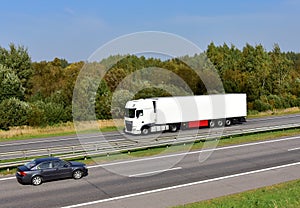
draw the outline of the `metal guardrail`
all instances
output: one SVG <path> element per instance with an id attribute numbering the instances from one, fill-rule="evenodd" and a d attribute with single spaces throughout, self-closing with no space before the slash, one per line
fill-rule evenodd
<path id="1" fill-rule="evenodd" d="M 153 139 L 154 138 L 148 138 L 142 139 L 138 141 L 130 141 L 126 139 L 122 140 L 96 142 L 87 144 L 68 146 L 67 147 L 63 146 L 50 148 L 46 148 L 33 150 L 22 150 L 10 152 L 0 153 L 0 168 L 8 168 L 13 167 L 24 164 L 26 162 L 30 160 L 28 158 L 47 156 L 58 156 L 61 158 L 68 159 L 92 156 L 93 155 L 107 155 L 127 151 L 129 152 L 135 150 L 168 145 L 182 144 L 192 142 L 199 140 L 203 140 L 214 139 L 219 136 L 224 137 L 247 134 L 262 132 L 285 129 L 298 128 L 300 127 L 300 122 L 295 124 L 289 124 L 256 128 L 252 129 L 227 130 L 221 134 L 221 132 L 214 132 L 215 134 L 204 135 L 200 134 L 194 135 L 183 135 L 183 137 L 178 137 L 178 135 L 161 137 Z M 5 162 L 9 160 L 17 160 L 19 161 Z"/>

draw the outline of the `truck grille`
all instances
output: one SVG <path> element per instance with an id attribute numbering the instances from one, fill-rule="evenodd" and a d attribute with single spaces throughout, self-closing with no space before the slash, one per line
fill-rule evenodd
<path id="1" fill-rule="evenodd" d="M 132 121 L 125 121 L 126 129 L 128 131 L 132 131 Z"/>

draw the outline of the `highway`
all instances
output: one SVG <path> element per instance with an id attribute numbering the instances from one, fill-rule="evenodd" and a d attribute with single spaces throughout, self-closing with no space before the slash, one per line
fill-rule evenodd
<path id="1" fill-rule="evenodd" d="M 203 199 L 202 196 L 191 195 L 189 189 L 195 189 L 195 193 L 202 189 L 197 189 L 197 185 L 207 182 L 206 190 L 201 190 L 213 194 L 219 189 L 211 190 L 209 188 L 211 183 L 215 183 L 224 179 L 230 179 L 235 180 L 240 177 L 246 177 L 253 174 L 265 173 L 264 177 L 257 177 L 256 182 L 262 184 L 270 178 L 283 176 L 274 173 L 274 171 L 281 169 L 294 168 L 295 173 L 299 175 L 300 159 L 300 135 L 285 138 L 218 148 L 214 150 L 207 149 L 184 153 L 177 153 L 141 158 L 131 158 L 131 159 L 101 164 L 89 167 L 89 176 L 83 179 L 76 181 L 72 179 L 45 183 L 40 186 L 36 187 L 29 185 L 25 186 L 18 184 L 14 177 L 4 177 L 0 178 L 0 195 L 1 207 L 5 208 L 24 207 L 97 207 L 121 207 L 116 201 L 128 198 L 131 199 L 130 205 L 123 204 L 122 207 L 165 207 L 167 202 L 152 201 L 147 201 L 147 197 L 151 200 L 150 195 L 155 193 L 163 195 L 181 188 L 187 189 L 179 195 L 187 200 Z M 233 189 L 240 190 L 241 185 L 243 187 L 249 186 L 244 182 L 234 186 L 227 186 Z M 146 198 L 143 200 L 134 200 L 142 195 Z M 207 159 L 202 160 L 206 153 L 211 153 Z M 175 200 L 178 198 L 173 198 L 169 197 L 169 201 Z"/>
<path id="2" fill-rule="evenodd" d="M 76 135 L 56 137 L 43 138 L 39 139 L 32 139 L 15 141 L 1 142 L 0 145 L 0 153 L 10 152 L 14 151 L 23 150 L 32 150 L 44 148 L 63 147 L 74 145 L 86 144 L 95 142 L 108 141 L 122 141 L 126 140 L 133 143 L 140 140 L 150 139 L 154 137 L 165 136 L 180 134 L 181 137 L 185 135 L 191 134 L 195 132 L 195 130 L 187 130 L 183 131 L 180 131 L 176 133 L 151 134 L 147 136 L 135 136 L 125 135 L 119 132 L 114 132 L 98 134 L 81 134 L 79 140 Z M 233 125 L 229 127 L 225 127 L 223 133 L 236 130 L 243 130 L 259 128 L 274 126 L 285 124 L 294 124 L 300 122 L 300 114 L 293 114 L 295 115 L 281 116 L 260 118 L 258 119 L 248 119 L 247 123 L 241 124 Z M 209 134 L 210 128 L 197 129 L 197 133 L 205 135 Z"/>

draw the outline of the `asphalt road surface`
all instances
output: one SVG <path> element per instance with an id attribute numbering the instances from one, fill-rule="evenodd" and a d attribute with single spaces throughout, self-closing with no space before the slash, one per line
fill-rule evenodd
<path id="1" fill-rule="evenodd" d="M 134 200 L 142 195 L 146 198 L 154 193 L 160 194 L 169 192 L 183 188 L 187 189 L 180 195 L 188 200 L 190 198 L 202 200 L 201 196 L 191 194 L 190 188 L 195 189 L 194 193 L 199 190 L 196 186 L 204 182 L 212 182 L 206 184 L 206 190 L 201 191 L 213 194 L 220 191 L 217 188 L 213 190 L 209 188 L 217 187 L 212 183 L 226 179 L 231 179 L 233 184 L 237 180 L 248 176 L 255 173 L 264 172 L 264 177 L 256 178 L 257 183 L 266 181 L 266 178 L 270 179 L 274 177 L 282 176 L 274 173 L 275 170 L 282 168 L 294 168 L 300 166 L 300 135 L 292 137 L 246 144 L 223 147 L 212 150 L 201 150 L 192 152 L 171 154 L 163 154 L 152 157 L 140 158 L 133 158 L 126 160 L 92 166 L 89 167 L 89 176 L 80 180 L 69 179 L 45 183 L 40 186 L 36 187 L 28 185 L 25 186 L 18 184 L 14 177 L 10 177 L 0 178 L 0 197 L 1 207 L 5 208 L 24 207 L 86 207 L 104 207 L 107 202 L 112 203 L 108 207 L 113 207 L 114 202 L 123 198 L 131 198 L 131 202 L 130 206 L 125 205 L 122 207 L 146 207 L 150 204 L 145 200 Z M 156 201 L 152 202 L 151 207 L 162 207 L 166 206 L 165 202 Z M 232 189 L 241 190 L 240 186 L 248 186 L 241 181 L 239 186 L 228 186 Z M 120 207 L 120 204 L 115 204 L 116 207 Z M 176 202 L 176 197 L 172 199 Z M 167 200 L 172 201 L 170 197 Z"/>
<path id="2" fill-rule="evenodd" d="M 5 142 L 0 142 L 0 153 L 3 153 L 21 150 L 32 150 L 46 148 L 61 147 L 65 147 L 75 145 L 85 144 L 102 141 L 103 140 L 109 141 L 113 140 L 115 141 L 120 140 L 124 141 L 124 139 L 130 142 L 134 141 L 138 141 L 140 139 L 145 139 L 160 136 L 159 134 L 154 134 L 147 136 L 135 136 L 125 135 L 120 132 L 109 132 L 111 133 L 95 134 L 88 134 L 80 135 L 80 140 L 76 135 L 70 136 L 53 137 L 37 139 L 24 140 Z M 256 119 L 249 119 L 246 123 L 234 125 L 224 128 L 224 134 L 226 131 L 239 130 L 243 130 L 274 126 L 286 124 L 294 124 L 300 122 L 300 114 L 295 114 L 293 115 L 272 117 L 268 117 Z M 209 128 L 203 128 L 196 131 L 206 136 L 210 130 Z M 180 135 L 183 136 L 186 134 L 190 134 L 195 131 L 186 130 L 184 131 L 179 131 Z M 162 136 L 173 135 L 177 133 L 162 133 L 161 136 Z"/>

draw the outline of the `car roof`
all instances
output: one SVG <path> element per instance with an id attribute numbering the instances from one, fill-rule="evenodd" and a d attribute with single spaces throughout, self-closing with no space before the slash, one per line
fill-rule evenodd
<path id="1" fill-rule="evenodd" d="M 61 160 L 59 158 L 53 157 L 49 157 L 45 158 L 40 158 L 33 160 L 38 164 L 42 162 L 48 161 Z"/>

